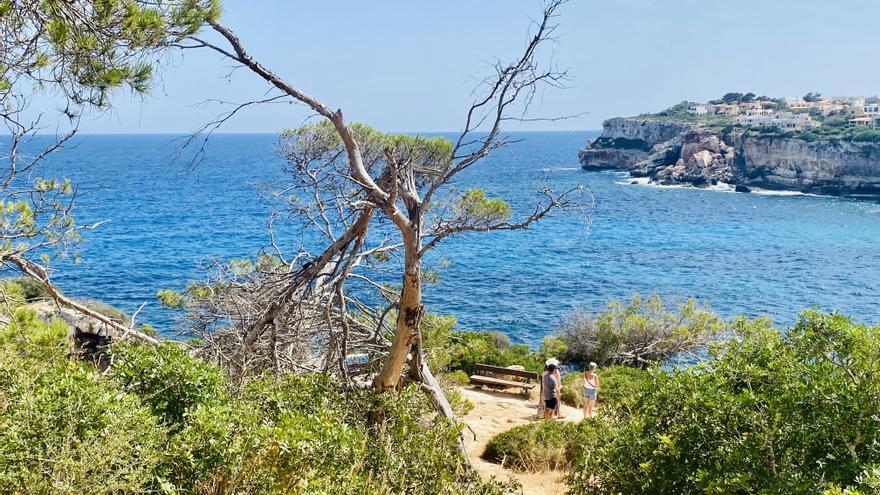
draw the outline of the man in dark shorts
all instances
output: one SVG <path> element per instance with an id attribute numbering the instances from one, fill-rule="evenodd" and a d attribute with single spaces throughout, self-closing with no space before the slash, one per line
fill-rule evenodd
<path id="1" fill-rule="evenodd" d="M 546 371 L 543 375 L 542 380 L 542 398 L 544 401 L 545 406 L 544 413 L 544 419 L 551 419 L 558 405 L 559 387 L 558 381 L 554 373 L 556 370 L 557 366 L 551 363 L 547 367 Z"/>

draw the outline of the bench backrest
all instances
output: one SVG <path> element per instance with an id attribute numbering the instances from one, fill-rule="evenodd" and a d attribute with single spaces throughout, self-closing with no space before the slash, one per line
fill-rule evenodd
<path id="1" fill-rule="evenodd" d="M 482 364 L 475 364 L 474 371 L 478 374 L 483 374 L 488 373 L 498 375 L 515 376 L 534 380 L 538 380 L 538 374 L 530 371 L 518 370 L 501 367 Z"/>

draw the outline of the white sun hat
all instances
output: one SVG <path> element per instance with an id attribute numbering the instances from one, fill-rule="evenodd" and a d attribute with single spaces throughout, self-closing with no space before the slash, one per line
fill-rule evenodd
<path id="1" fill-rule="evenodd" d="M 550 357 L 552 358 L 547 359 L 545 363 L 545 366 L 553 365 L 559 367 L 560 363 L 558 359 L 554 357 Z"/>

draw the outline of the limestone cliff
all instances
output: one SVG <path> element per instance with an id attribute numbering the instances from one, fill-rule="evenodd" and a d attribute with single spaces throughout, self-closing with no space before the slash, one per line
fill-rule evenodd
<path id="1" fill-rule="evenodd" d="M 789 190 L 832 195 L 880 195 L 880 143 L 823 140 L 809 141 L 795 137 L 785 137 L 747 133 L 740 129 L 724 132 L 689 124 L 653 119 L 610 119 L 604 123 L 603 134 L 580 152 L 579 158 L 583 168 L 588 170 L 609 169 L 628 170 L 634 176 L 647 177 L 660 184 L 685 184 L 698 186 L 723 182 L 736 185 L 738 190 L 747 191 L 752 187 Z"/>
<path id="2" fill-rule="evenodd" d="M 580 152 L 579 159 L 585 169 L 599 170 L 606 169 L 622 168 L 629 169 L 649 157 L 655 146 L 670 141 L 689 129 L 691 125 L 674 122 L 654 119 L 635 119 L 615 118 L 604 121 L 602 135 Z"/>

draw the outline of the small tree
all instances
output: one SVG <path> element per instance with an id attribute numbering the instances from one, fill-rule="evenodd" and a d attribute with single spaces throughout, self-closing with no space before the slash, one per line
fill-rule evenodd
<path id="1" fill-rule="evenodd" d="M 698 306 L 695 300 L 691 299 L 677 307 L 677 311 L 669 311 L 657 295 L 644 299 L 637 295 L 627 302 L 613 301 L 607 305 L 605 311 L 595 316 L 578 311 L 565 318 L 560 325 L 560 337 L 567 347 L 566 357 L 568 361 L 583 363 L 594 361 L 604 366 L 617 364 L 643 368 L 680 356 L 691 358 L 719 336 L 726 328 L 725 322 L 707 308 Z"/>
<path id="2" fill-rule="evenodd" d="M 744 94 L 735 92 L 731 92 L 726 94 L 722 98 L 723 102 L 728 104 L 737 103 L 741 102 L 743 100 Z"/>
<path id="3" fill-rule="evenodd" d="M 78 188 L 66 180 L 30 178 L 48 156 L 60 150 L 76 133 L 82 111 L 109 106 L 111 92 L 123 88 L 142 94 L 149 89 L 153 70 L 162 51 L 183 38 L 196 32 L 207 19 L 219 14 L 218 6 L 210 0 L 172 0 L 166 1 L 130 0 L 125 2 L 48 0 L 42 1 L 0 0 L 0 121 L 10 135 L 0 142 L 0 159 L 6 163 L 5 173 L 0 174 L 0 268 L 15 270 L 39 280 L 59 302 L 98 319 L 110 326 L 153 341 L 150 337 L 122 326 L 101 314 L 63 296 L 51 283 L 47 266 L 54 251 L 62 253 L 80 240 L 81 232 L 97 226 L 77 224 L 73 214 Z M 55 140 L 37 136 L 45 127 L 43 114 L 30 107 L 33 95 L 44 90 L 61 101 L 60 123 Z"/>
<path id="4" fill-rule="evenodd" d="M 309 201 L 293 208 L 326 239 L 328 248 L 316 256 L 304 255 L 287 265 L 286 283 L 273 292 L 268 304 L 256 304 L 245 317 L 235 316 L 236 328 L 241 328 L 239 363 L 268 328 L 275 333 L 280 319 L 293 314 L 292 307 L 307 311 L 311 322 L 323 311 L 327 328 L 340 330 L 334 341 L 341 344 L 340 365 L 344 374 L 352 319 L 349 315 L 349 305 L 355 303 L 362 314 L 370 314 L 342 290 L 353 271 L 373 254 L 400 251 L 403 257 L 399 291 L 379 288 L 392 304 L 377 316 L 376 341 L 381 340 L 385 317 L 392 312 L 397 318 L 390 336 L 390 347 L 372 384 L 379 391 L 395 390 L 409 359 L 409 375 L 434 390 L 443 411 L 449 408 L 421 355 L 419 326 L 424 312 L 422 300 L 423 261 L 427 253 L 448 237 L 462 233 L 526 229 L 555 209 L 574 204 L 569 196 L 577 189 L 555 193 L 546 187 L 542 192 L 544 199 L 531 214 L 513 222 L 510 208 L 502 199 L 490 198 L 480 189 L 457 190 L 448 186 L 455 177 L 510 141 L 501 133 L 504 123 L 521 119 L 541 87 L 560 87 L 566 79 L 566 72 L 539 64 L 539 48 L 553 39 L 555 15 L 564 0 L 549 0 L 522 54 L 509 63 L 497 62 L 481 86 L 482 92 L 467 111 L 462 132 L 455 141 L 383 134 L 363 125 L 347 123 L 341 110 L 334 110 L 319 99 L 294 86 L 253 58 L 233 31 L 215 20 L 210 23 L 220 42 L 192 35 L 185 48 L 206 47 L 245 67 L 281 93 L 259 102 L 291 100 L 305 104 L 325 120 L 284 133 L 283 154 L 290 164 L 294 190 L 308 193 Z M 395 238 L 389 245 L 368 250 L 370 228 L 380 215 L 386 222 L 380 231 Z M 226 116 L 205 127 L 209 133 L 226 120 Z"/>

